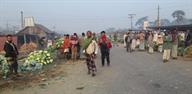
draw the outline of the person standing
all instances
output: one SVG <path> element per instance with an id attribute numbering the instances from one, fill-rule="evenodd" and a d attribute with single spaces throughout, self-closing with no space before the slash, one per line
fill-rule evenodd
<path id="1" fill-rule="evenodd" d="M 80 58 L 83 59 L 84 58 L 82 54 L 83 54 L 83 44 L 86 37 L 85 38 L 85 33 L 82 33 L 82 34 L 79 40 L 80 48 Z"/>
<path id="2" fill-rule="evenodd" d="M 12 75 L 13 71 L 16 75 L 18 75 L 18 71 L 16 70 L 18 70 L 18 66 L 17 57 L 19 54 L 18 50 L 16 46 L 12 41 L 12 35 L 7 35 L 7 40 L 4 45 L 5 56 L 9 65 L 10 68 L 10 72 Z"/>
<path id="3" fill-rule="evenodd" d="M 145 49 L 145 36 L 144 32 L 140 32 L 139 37 L 140 41 L 139 50 L 144 51 Z"/>
<path id="4" fill-rule="evenodd" d="M 97 75 L 95 74 L 96 70 L 96 67 L 94 59 L 95 59 L 95 54 L 97 50 L 97 43 L 94 39 L 92 35 L 92 33 L 93 32 L 89 31 L 87 33 L 87 38 L 84 39 L 83 48 L 83 49 L 85 53 L 87 66 L 88 70 L 88 74 L 92 74 L 92 76 L 93 76 Z"/>
<path id="5" fill-rule="evenodd" d="M 166 32 L 165 31 L 165 35 L 163 39 L 164 39 L 163 46 L 164 51 L 163 52 L 163 61 L 164 63 L 168 62 L 169 58 L 170 60 L 170 56 L 172 45 L 172 39 L 171 35 Z"/>
<path id="6" fill-rule="evenodd" d="M 177 31 L 175 29 L 172 33 L 172 44 L 173 42 L 171 53 L 172 59 L 177 59 L 178 47 L 178 38 Z"/>
<path id="7" fill-rule="evenodd" d="M 132 51 L 131 46 L 132 37 L 131 32 L 128 32 L 126 38 L 125 37 L 126 44 L 126 48 L 127 52 L 131 52 Z"/>
<path id="8" fill-rule="evenodd" d="M 154 52 L 153 45 L 153 35 L 151 31 L 150 30 L 147 41 L 149 49 L 148 48 L 148 52 L 152 54 Z"/>
<path id="9" fill-rule="evenodd" d="M 71 38 L 70 45 L 71 43 L 71 49 L 72 55 L 71 53 L 72 56 L 71 57 L 73 61 L 76 61 L 77 57 L 77 50 L 78 40 L 76 35 L 72 35 Z"/>
<path id="10" fill-rule="evenodd" d="M 117 46 L 118 46 L 118 37 L 117 33 L 114 33 L 113 37 L 114 45 Z"/>
<path id="11" fill-rule="evenodd" d="M 127 33 L 125 33 L 123 37 L 123 44 L 126 49 L 126 41 Z M 115 34 L 116 34 L 116 33 L 115 32 Z M 115 36 L 115 35 L 114 34 L 114 36 Z"/>
<path id="12" fill-rule="evenodd" d="M 62 48 L 63 48 L 64 56 L 65 59 L 69 60 L 70 58 L 70 42 L 69 35 L 68 34 L 64 36 L 64 40 Z"/>
<path id="13" fill-rule="evenodd" d="M 107 37 L 105 31 L 102 31 L 101 34 L 101 36 L 98 42 L 98 44 L 100 48 L 101 54 L 101 58 L 102 66 L 105 66 L 105 59 L 107 59 L 107 65 L 110 66 L 110 49 L 112 46 L 111 42 Z"/>
<path id="14" fill-rule="evenodd" d="M 134 51 L 136 47 L 136 34 L 134 32 L 133 35 L 131 46 L 132 51 Z"/>
<path id="15" fill-rule="evenodd" d="M 164 33 L 162 32 L 161 31 L 158 35 L 157 42 L 156 43 L 158 47 L 158 50 L 161 54 L 163 51 L 163 39 Z"/>

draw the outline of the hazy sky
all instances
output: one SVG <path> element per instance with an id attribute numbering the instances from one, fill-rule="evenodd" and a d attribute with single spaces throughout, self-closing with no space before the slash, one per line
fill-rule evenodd
<path id="1" fill-rule="evenodd" d="M 24 16 L 33 16 L 36 23 L 42 24 L 53 30 L 54 25 L 56 30 L 56 31 L 69 32 L 83 32 L 89 30 L 93 31 L 98 32 L 105 29 L 110 27 L 121 28 L 130 28 L 130 21 L 127 14 L 132 13 L 136 14 L 135 20 L 138 18 L 145 16 L 149 16 L 151 20 L 155 20 L 157 15 L 157 5 L 159 4 L 161 9 L 160 12 L 161 18 L 167 18 L 172 20 L 171 13 L 175 10 L 180 9 L 186 11 L 186 18 L 192 18 L 192 0 L 0 0 L 0 27 L 6 27 L 7 21 L 10 25 L 20 25 L 20 10 L 24 11 Z"/>

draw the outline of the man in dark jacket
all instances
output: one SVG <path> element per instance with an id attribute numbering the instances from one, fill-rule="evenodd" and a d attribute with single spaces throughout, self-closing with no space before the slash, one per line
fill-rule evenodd
<path id="1" fill-rule="evenodd" d="M 8 64 L 9 62 L 10 69 L 10 73 L 13 73 L 14 70 L 15 74 L 17 74 L 18 65 L 17 60 L 18 51 L 16 46 L 12 41 L 12 35 L 7 35 L 7 40 L 4 45 L 5 56 L 7 59 Z"/>
<path id="2" fill-rule="evenodd" d="M 102 67 L 103 66 L 105 65 L 105 59 L 107 59 L 107 65 L 110 66 L 110 49 L 112 46 L 111 42 L 107 37 L 104 30 L 103 32 L 102 30 L 101 35 L 101 36 L 98 42 L 100 48 L 101 54 Z"/>
<path id="3" fill-rule="evenodd" d="M 130 32 L 128 32 L 126 38 L 125 36 L 126 48 L 127 52 L 132 52 L 131 45 L 133 37 L 132 33 Z"/>

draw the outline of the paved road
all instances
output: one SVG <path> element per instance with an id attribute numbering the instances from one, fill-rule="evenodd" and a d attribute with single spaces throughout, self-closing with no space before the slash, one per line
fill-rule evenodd
<path id="1" fill-rule="evenodd" d="M 20 91 L 15 91 L 15 93 L 9 93 L 12 94 L 192 94 L 192 61 L 183 61 L 182 59 L 176 60 L 172 60 L 166 64 L 162 62 L 162 57 L 160 53 L 150 54 L 143 52 L 139 52 L 127 53 L 124 48 L 113 48 L 111 51 L 111 63 L 112 63 L 110 67 L 101 67 L 99 56 L 97 61 L 98 71 L 97 76 L 93 78 L 93 77 L 87 75 L 85 71 L 86 71 L 86 66 L 82 63 L 68 66 L 69 71 L 67 77 L 63 80 L 55 81 L 55 80 L 48 82 L 51 83 L 46 89 L 40 89 L 35 87 Z"/>

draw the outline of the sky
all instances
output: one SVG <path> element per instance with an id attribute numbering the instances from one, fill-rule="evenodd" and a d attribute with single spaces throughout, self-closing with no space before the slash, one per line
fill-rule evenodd
<path id="1" fill-rule="evenodd" d="M 160 6 L 160 17 L 169 19 L 173 20 L 171 15 L 173 11 L 178 10 L 184 10 L 186 13 L 186 18 L 192 18 L 192 0 L 0 0 L 0 27 L 6 27 L 7 25 L 12 26 L 20 26 L 21 19 L 20 15 L 20 11 L 24 11 L 24 16 L 27 17 L 33 16 L 35 19 L 35 23 L 42 24 L 52 30 L 64 33 L 71 33 L 75 32 L 80 33 L 89 30 L 96 32 L 99 32 L 108 28 L 114 27 L 115 28 L 130 28 L 130 19 L 128 18 L 128 14 L 135 14 L 133 21 L 134 22 L 139 18 L 146 16 L 149 16 L 150 20 L 155 20 L 157 17 L 157 9 L 158 3 Z"/>

